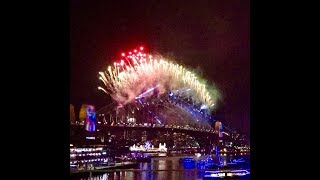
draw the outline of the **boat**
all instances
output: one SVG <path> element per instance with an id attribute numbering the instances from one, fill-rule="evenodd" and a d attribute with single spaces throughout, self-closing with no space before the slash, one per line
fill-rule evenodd
<path id="1" fill-rule="evenodd" d="M 195 163 L 196 162 L 195 159 L 188 157 L 187 158 L 183 158 L 182 161 L 184 163 Z"/>
<path id="2" fill-rule="evenodd" d="M 250 172 L 247 170 L 218 170 L 214 171 L 205 171 L 204 179 L 209 178 L 222 178 L 239 177 L 248 177 L 250 176 Z"/>

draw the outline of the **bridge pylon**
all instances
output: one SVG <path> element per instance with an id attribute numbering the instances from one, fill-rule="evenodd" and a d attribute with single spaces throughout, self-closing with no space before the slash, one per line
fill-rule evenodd
<path id="1" fill-rule="evenodd" d="M 215 121 L 215 123 L 214 127 L 215 133 L 214 132 L 215 136 L 214 139 L 213 148 L 215 155 L 218 157 L 220 165 L 222 163 L 219 152 L 220 148 L 223 142 L 222 124 L 220 121 Z"/>

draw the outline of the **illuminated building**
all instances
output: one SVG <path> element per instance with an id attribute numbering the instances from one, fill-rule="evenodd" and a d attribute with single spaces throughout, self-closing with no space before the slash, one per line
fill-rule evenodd
<path id="1" fill-rule="evenodd" d="M 82 104 L 82 105 L 79 112 L 79 124 L 84 125 L 86 117 L 86 113 L 87 105 L 86 104 Z"/>
<path id="2" fill-rule="evenodd" d="M 147 132 L 145 130 L 142 134 L 141 138 L 141 142 L 143 142 L 147 140 Z"/>
<path id="3" fill-rule="evenodd" d="M 87 131 L 91 132 L 95 131 L 96 123 L 96 115 L 94 106 L 88 105 L 86 109 L 86 115 L 85 126 Z"/>
<path id="4" fill-rule="evenodd" d="M 75 112 L 74 107 L 71 103 L 70 105 L 70 122 L 71 124 L 75 124 L 76 122 Z"/>
<path id="5" fill-rule="evenodd" d="M 167 152 L 166 143 L 163 144 L 163 145 L 160 143 L 158 148 L 154 148 L 154 146 L 149 143 L 147 143 L 143 146 L 144 145 L 136 146 L 135 144 L 129 148 L 131 150 L 129 151 L 134 151 L 149 152 Z"/>
<path id="6" fill-rule="evenodd" d="M 72 145 L 70 145 L 70 167 L 73 169 L 87 169 L 91 167 L 106 166 L 114 163 L 114 156 L 109 149 L 101 146 L 79 147 L 75 147 Z"/>

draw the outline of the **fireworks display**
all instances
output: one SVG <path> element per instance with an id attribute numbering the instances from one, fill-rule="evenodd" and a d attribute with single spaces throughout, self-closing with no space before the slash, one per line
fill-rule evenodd
<path id="1" fill-rule="evenodd" d="M 216 102 L 219 97 L 218 91 L 211 85 L 206 84 L 205 81 L 198 76 L 193 72 L 185 67 L 176 63 L 166 60 L 159 56 L 154 57 L 150 54 L 144 53 L 143 47 L 139 48 L 127 53 L 121 53 L 121 59 L 113 64 L 113 66 L 109 66 L 105 72 L 99 72 L 100 76 L 100 80 L 104 83 L 104 87 L 97 87 L 101 90 L 108 94 L 122 107 L 130 103 L 134 103 L 142 105 L 157 104 L 161 103 L 163 107 L 168 106 L 166 107 L 172 109 L 178 107 L 187 110 L 187 109 L 196 110 L 195 107 L 199 105 L 198 111 L 204 110 L 208 113 L 213 109 Z M 156 120 L 157 116 L 168 116 L 158 111 L 154 117 Z M 200 118 L 193 115 L 198 122 Z M 183 112 L 178 115 L 182 116 Z M 149 113 L 153 114 L 150 110 Z M 161 121 L 157 120 L 160 123 Z"/>
<path id="2" fill-rule="evenodd" d="M 126 104 L 135 100 L 137 96 L 138 96 L 147 90 L 146 89 L 156 86 L 160 94 L 167 92 L 171 92 L 182 89 L 190 89 L 187 93 L 194 100 L 205 105 L 211 109 L 214 105 L 215 102 L 218 97 L 218 92 L 214 89 L 210 89 L 209 85 L 206 85 L 196 74 L 191 72 L 181 65 L 165 60 L 155 58 L 151 55 L 143 53 L 143 47 L 140 47 L 140 51 L 134 50 L 133 52 L 129 52 L 127 56 L 124 52 L 119 63 L 115 62 L 113 67 L 109 66 L 106 72 L 99 72 L 100 76 L 100 80 L 102 80 L 106 88 L 98 87 L 98 88 L 109 94 L 120 104 Z"/>

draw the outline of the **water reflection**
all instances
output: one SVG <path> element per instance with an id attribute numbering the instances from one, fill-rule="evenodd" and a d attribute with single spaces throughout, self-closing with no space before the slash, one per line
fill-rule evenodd
<path id="1" fill-rule="evenodd" d="M 119 171 L 116 172 L 106 173 L 99 175 L 94 175 L 91 180 L 128 180 L 151 180 L 155 179 L 160 180 L 186 180 L 203 179 L 204 175 L 205 175 L 205 171 L 196 171 L 207 168 L 201 163 L 201 159 L 197 159 L 197 161 L 191 161 L 187 163 L 183 163 L 179 161 L 181 157 L 162 157 L 160 158 L 152 158 L 151 162 L 139 163 L 136 169 Z M 223 164 L 229 163 L 230 159 L 224 158 L 222 160 Z M 89 176 L 84 178 L 78 178 L 77 180 L 81 179 L 82 180 L 90 180 Z"/>

